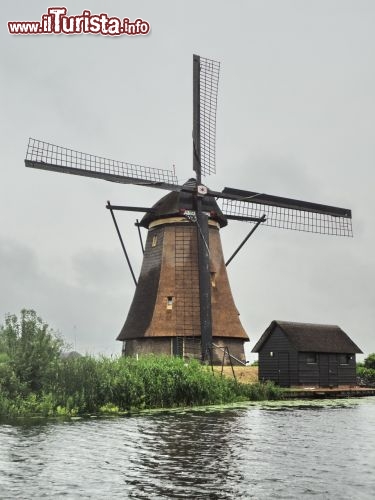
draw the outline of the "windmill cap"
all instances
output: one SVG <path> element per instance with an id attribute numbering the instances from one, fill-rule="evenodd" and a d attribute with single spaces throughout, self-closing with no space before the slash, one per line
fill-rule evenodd
<path id="1" fill-rule="evenodd" d="M 169 193 L 153 205 L 152 211 L 146 213 L 140 222 L 140 226 L 148 228 L 151 222 L 160 219 L 179 216 L 183 213 L 183 210 L 195 210 L 194 199 L 193 195 L 196 191 L 197 184 L 195 179 L 193 177 L 183 184 L 181 191 Z M 228 222 L 226 218 L 220 209 L 214 197 L 209 195 L 210 191 L 208 189 L 208 195 L 205 195 L 202 199 L 202 211 L 208 213 L 210 219 L 219 223 L 220 227 L 226 226 Z"/>

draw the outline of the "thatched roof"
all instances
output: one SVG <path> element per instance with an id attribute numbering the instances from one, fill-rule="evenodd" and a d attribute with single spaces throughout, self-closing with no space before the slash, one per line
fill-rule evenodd
<path id="1" fill-rule="evenodd" d="M 297 351 L 312 352 L 339 353 L 362 353 L 361 349 L 357 346 L 339 326 L 333 325 L 326 325 L 289 322 L 273 320 L 252 350 L 252 352 L 259 352 L 266 341 L 277 326 L 281 329 L 288 339 L 290 343 Z"/>

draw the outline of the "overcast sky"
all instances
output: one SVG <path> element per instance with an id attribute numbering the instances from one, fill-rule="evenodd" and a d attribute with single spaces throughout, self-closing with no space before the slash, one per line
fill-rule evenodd
<path id="1" fill-rule="evenodd" d="M 7 21 L 38 20 L 55 2 L 18 0 L 1 4 L 1 55 L 0 280 L 0 323 L 7 313 L 19 313 L 21 308 L 33 308 L 80 352 L 112 354 L 121 353 L 121 344 L 115 340 L 125 320 L 135 288 L 105 204 L 108 199 L 115 204 L 152 205 L 165 192 L 25 168 L 24 159 L 29 136 L 93 154 L 159 168 L 171 168 L 174 163 L 181 183 L 192 175 L 192 53 L 221 61 L 217 121 L 217 174 L 205 180 L 211 188 L 235 187 L 349 208 L 353 211 L 354 239 L 301 233 L 262 226 L 228 268 L 233 294 L 252 347 L 273 319 L 341 325 L 365 353 L 375 352 L 375 258 L 374 190 L 375 186 L 375 3 L 371 0 L 279 0 L 195 1 L 107 0 L 64 2 L 69 14 L 78 15 L 84 9 L 132 20 L 142 18 L 151 24 L 151 33 L 140 37 L 106 37 L 99 35 L 73 35 L 11 36 L 7 29 Z M 135 269 L 139 272 L 142 257 L 134 223 L 137 213 L 117 215 Z M 228 257 L 248 231 L 249 225 L 235 222 L 222 230 L 223 249 Z"/>

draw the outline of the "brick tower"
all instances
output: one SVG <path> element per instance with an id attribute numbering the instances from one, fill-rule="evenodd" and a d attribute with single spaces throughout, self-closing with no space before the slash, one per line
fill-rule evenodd
<path id="1" fill-rule="evenodd" d="M 197 224 L 186 216 L 187 211 L 194 210 L 192 193 L 182 191 L 169 193 L 153 206 L 152 211 L 146 214 L 139 224 L 148 230 L 144 256 L 136 291 L 125 323 L 117 339 L 123 342 L 123 355 L 129 355 L 154 353 L 201 358 L 201 337 L 199 299 L 199 283 L 197 245 Z M 209 241 L 211 284 L 212 334 L 214 346 L 228 347 L 230 354 L 244 361 L 244 342 L 249 340 L 241 324 L 230 288 L 223 255 L 219 230 L 227 225 L 227 221 L 213 197 L 205 197 L 202 210 L 209 214 Z M 222 360 L 222 350 L 213 349 L 213 361 Z M 185 186 L 197 182 L 192 178 Z"/>

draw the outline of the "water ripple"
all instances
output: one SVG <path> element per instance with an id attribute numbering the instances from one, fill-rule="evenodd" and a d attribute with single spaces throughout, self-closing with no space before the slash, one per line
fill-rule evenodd
<path id="1" fill-rule="evenodd" d="M 145 414 L 132 417 L 67 421 L 22 422 L 0 425 L 0 498 L 4 500 L 17 498 L 22 500 L 49 498 L 86 499 L 98 498 L 165 499 L 213 499 L 262 498 L 372 499 L 375 486 L 373 472 L 375 464 L 375 399 L 357 401 L 253 404 L 234 408 L 220 408 Z"/>

